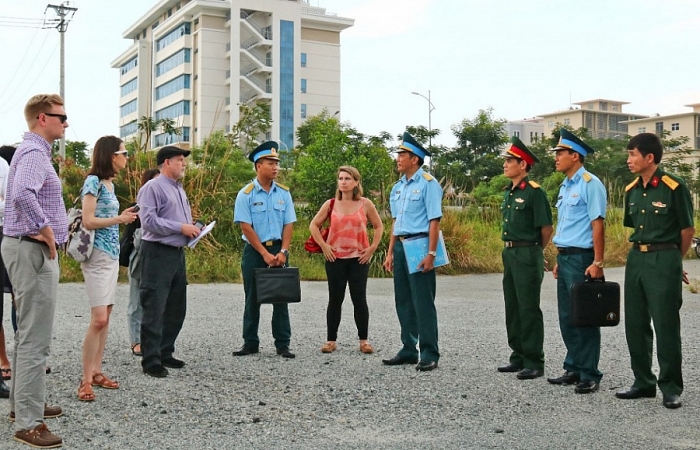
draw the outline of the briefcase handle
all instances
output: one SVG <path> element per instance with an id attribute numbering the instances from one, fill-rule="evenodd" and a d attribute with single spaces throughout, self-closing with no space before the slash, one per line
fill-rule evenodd
<path id="1" fill-rule="evenodd" d="M 593 278 L 589 275 L 586 275 L 585 282 L 599 283 L 603 283 L 605 282 L 605 278 L 604 276 L 599 278 Z"/>

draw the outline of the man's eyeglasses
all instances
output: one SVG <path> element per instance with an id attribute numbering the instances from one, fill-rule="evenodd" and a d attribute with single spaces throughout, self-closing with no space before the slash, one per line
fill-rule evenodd
<path id="1" fill-rule="evenodd" d="M 66 122 L 68 118 L 68 116 L 64 114 L 46 113 L 42 113 L 47 116 L 55 117 L 59 118 L 59 119 L 61 123 L 62 124 Z M 36 118 L 39 119 L 39 116 Z"/>

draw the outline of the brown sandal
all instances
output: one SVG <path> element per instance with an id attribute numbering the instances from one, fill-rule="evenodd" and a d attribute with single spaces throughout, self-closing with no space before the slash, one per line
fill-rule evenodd
<path id="1" fill-rule="evenodd" d="M 95 397 L 91 384 L 87 383 L 88 382 L 81 381 L 78 391 L 78 400 L 83 401 L 89 402 L 90 401 L 94 401 Z"/>
<path id="2" fill-rule="evenodd" d="M 92 386 L 98 386 L 107 389 L 119 389 L 119 383 L 115 381 L 110 379 L 101 373 L 97 373 L 93 375 Z"/>
<path id="3" fill-rule="evenodd" d="M 368 341 L 360 341 L 359 347 L 361 352 L 365 354 L 371 354 L 375 351 L 371 345 Z"/>
<path id="4" fill-rule="evenodd" d="M 324 353 L 330 353 L 334 352 L 337 348 L 337 345 L 335 341 L 327 341 L 321 348 L 321 352 Z"/>

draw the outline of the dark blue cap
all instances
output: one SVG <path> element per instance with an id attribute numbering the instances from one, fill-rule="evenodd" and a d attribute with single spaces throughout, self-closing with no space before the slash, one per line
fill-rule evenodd
<path id="1" fill-rule="evenodd" d="M 562 128 L 560 131 L 560 138 L 559 142 L 556 147 L 552 148 L 551 151 L 566 150 L 572 150 L 577 152 L 583 156 L 587 156 L 589 153 L 593 153 L 594 149 L 589 146 L 572 133 L 566 129 Z"/>
<path id="2" fill-rule="evenodd" d="M 255 162 L 261 158 L 266 158 L 275 160 L 279 161 L 279 155 L 278 151 L 279 147 L 277 141 L 268 141 L 263 143 L 257 147 L 250 153 L 248 157 L 250 161 Z"/>
<path id="3" fill-rule="evenodd" d="M 420 144 L 407 132 L 403 132 L 403 141 L 396 153 L 405 152 L 410 152 L 422 159 L 425 159 L 426 156 L 431 156 L 431 154 Z"/>

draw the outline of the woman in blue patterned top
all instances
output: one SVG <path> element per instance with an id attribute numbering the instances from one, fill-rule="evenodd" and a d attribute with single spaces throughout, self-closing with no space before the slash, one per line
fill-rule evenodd
<path id="1" fill-rule="evenodd" d="M 127 164 L 127 152 L 121 139 L 114 136 L 105 136 L 97 140 L 93 150 L 92 165 L 81 191 L 83 224 L 86 228 L 95 230 L 94 248 L 88 260 L 81 264 L 91 311 L 91 318 L 83 346 L 83 375 L 78 391 L 78 398 L 83 401 L 93 401 L 95 396 L 91 386 L 98 386 L 109 389 L 117 389 L 119 384 L 105 376 L 102 372 L 101 366 L 108 333 L 109 318 L 113 307 L 119 268 L 119 224 L 128 224 L 136 220 L 137 215 L 131 206 L 119 214 L 119 202 L 114 191 L 113 179 Z"/>

